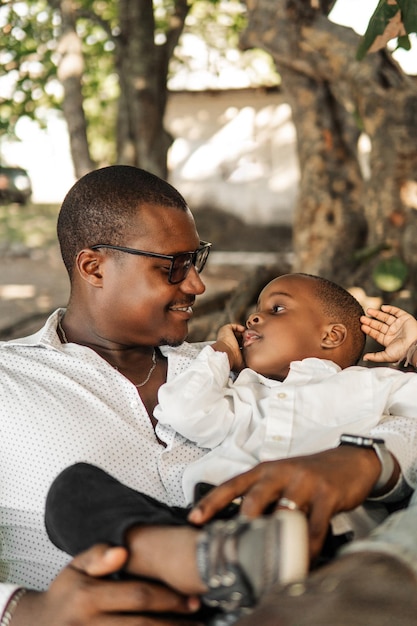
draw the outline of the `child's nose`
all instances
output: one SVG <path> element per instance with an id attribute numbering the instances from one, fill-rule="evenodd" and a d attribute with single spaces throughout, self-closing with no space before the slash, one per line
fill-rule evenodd
<path id="1" fill-rule="evenodd" d="M 260 317 L 258 313 L 254 313 L 249 316 L 247 320 L 246 325 L 249 328 L 252 324 L 256 324 L 260 322 Z"/>

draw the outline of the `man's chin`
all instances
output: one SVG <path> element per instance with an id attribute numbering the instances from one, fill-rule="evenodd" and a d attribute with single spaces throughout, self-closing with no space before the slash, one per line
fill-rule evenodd
<path id="1" fill-rule="evenodd" d="M 185 339 L 182 341 L 166 339 L 165 340 L 161 340 L 163 341 L 158 345 L 165 345 L 171 347 L 177 347 L 181 345 L 185 340 Z"/>
<path id="2" fill-rule="evenodd" d="M 174 325 L 172 328 L 173 332 L 172 333 L 160 338 L 159 345 L 166 345 L 172 347 L 176 347 L 180 345 L 187 339 L 188 333 L 188 321 L 181 324 Z"/>
<path id="3" fill-rule="evenodd" d="M 181 345 L 186 340 L 187 336 L 185 333 L 181 338 L 177 337 L 167 337 L 163 338 L 160 340 L 158 345 L 163 346 L 177 347 Z"/>

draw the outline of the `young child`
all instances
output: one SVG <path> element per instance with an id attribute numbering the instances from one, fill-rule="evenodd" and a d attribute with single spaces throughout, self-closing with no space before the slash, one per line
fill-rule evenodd
<path id="1" fill-rule="evenodd" d="M 247 327 L 233 325 L 220 329 L 217 342 L 206 348 L 185 373 L 167 382 L 160 390 L 159 401 L 155 416 L 161 424 L 169 424 L 186 437 L 212 450 L 201 461 L 188 467 L 184 476 L 184 488 L 191 503 L 195 483 L 202 481 L 217 484 L 265 460 L 311 453 L 338 445 L 340 436 L 346 432 L 369 434 L 385 415 L 417 416 L 416 402 L 417 378 L 389 368 L 365 368 L 355 366 L 363 351 L 365 337 L 359 324 L 363 311 L 358 302 L 343 288 L 325 279 L 303 274 L 290 274 L 275 279 L 261 291 L 255 313 L 248 318 Z M 64 470 L 51 487 L 46 505 L 46 526 L 51 539 L 59 547 L 72 554 L 100 541 L 134 544 L 127 572 L 159 579 L 186 593 L 201 593 L 208 604 L 219 604 L 224 608 L 252 604 L 275 581 L 285 582 L 304 575 L 307 569 L 307 547 L 305 520 L 298 510 L 282 510 L 272 516 L 251 521 L 243 520 L 210 523 L 203 530 L 187 527 L 167 529 L 165 525 L 184 526 L 188 510 L 174 510 L 124 486 L 98 468 L 83 463 Z M 388 455 L 390 462 L 382 470 L 373 495 L 385 492 L 396 471 L 395 461 Z M 387 443 L 402 467 L 401 447 L 387 425 Z M 401 476 L 393 492 L 398 494 L 407 482 Z M 241 370 L 234 382 L 230 377 L 230 369 Z M 287 507 L 295 509 L 295 503 L 287 500 Z M 161 555 L 160 559 L 149 558 L 156 553 Z"/>
<path id="2" fill-rule="evenodd" d="M 273 279 L 261 292 L 255 313 L 249 316 L 246 327 L 235 325 L 221 328 L 216 343 L 205 348 L 186 371 L 160 388 L 155 416 L 161 424 L 168 424 L 187 438 L 212 451 L 186 468 L 183 477 L 183 487 L 187 501 L 192 502 L 195 485 L 200 482 L 218 484 L 249 469 L 261 461 L 314 453 L 338 445 L 342 433 L 370 434 L 383 416 L 391 414 L 417 417 L 415 398 L 417 382 L 413 377 L 389 368 L 366 368 L 355 366 L 362 354 L 365 337 L 361 330 L 362 308 L 351 294 L 336 284 L 319 277 L 299 274 L 290 274 Z M 241 369 L 244 361 L 246 366 L 233 382 L 228 373 Z"/>

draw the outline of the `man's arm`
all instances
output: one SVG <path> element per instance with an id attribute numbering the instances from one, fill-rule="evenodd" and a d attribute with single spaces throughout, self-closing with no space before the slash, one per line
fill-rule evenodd
<path id="1" fill-rule="evenodd" d="M 241 512 L 251 518 L 263 513 L 267 507 L 284 497 L 293 501 L 307 514 L 309 525 L 310 551 L 313 558 L 319 554 L 325 538 L 331 518 L 337 513 L 350 510 L 363 503 L 378 480 L 381 470 L 381 464 L 373 450 L 343 446 L 311 455 L 261 463 L 247 472 L 228 481 L 213 490 L 198 503 L 189 516 L 190 521 L 197 524 L 204 523 L 235 498 L 243 496 Z M 394 484 L 399 475 L 399 467 L 397 462 L 391 482 Z"/>
<path id="2" fill-rule="evenodd" d="M 109 626 L 139 626 L 144 623 L 148 626 L 161 624 L 160 613 L 177 613 L 179 618 L 172 617 L 163 622 L 167 626 L 183 624 L 182 615 L 192 613 L 200 607 L 199 600 L 194 597 L 186 598 L 163 586 L 142 581 L 112 581 L 105 577 L 120 570 L 127 561 L 128 553 L 125 548 L 97 545 L 73 559 L 60 573 L 45 592 L 28 592 L 21 598 L 12 614 L 11 626 L 70 626 L 76 624 L 80 626 L 96 626 L 104 623 Z M 136 621 L 131 613 L 138 615 Z"/>

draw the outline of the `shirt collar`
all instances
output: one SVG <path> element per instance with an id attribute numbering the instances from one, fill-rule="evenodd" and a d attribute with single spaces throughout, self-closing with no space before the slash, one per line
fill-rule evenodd
<path id="1" fill-rule="evenodd" d="M 286 381 L 291 382 L 295 378 L 299 381 L 303 378 L 309 380 L 317 375 L 322 378 L 332 375 L 342 370 L 339 366 L 332 361 L 314 357 L 310 357 L 302 360 L 294 361 L 290 364 L 290 370 L 288 375 L 284 381 L 278 381 L 264 376 L 248 368 L 246 368 L 240 372 L 239 377 L 240 382 L 253 382 L 254 379 L 271 388 L 275 386 L 280 385 Z"/>
<path id="2" fill-rule="evenodd" d="M 25 337 L 13 339 L 3 343 L 3 347 L 20 345 L 31 346 L 42 346 L 48 348 L 59 350 L 62 350 L 62 344 L 57 333 L 58 320 L 65 314 L 65 308 L 60 308 L 55 311 L 49 316 L 44 325 L 40 330 L 33 334 Z"/>

